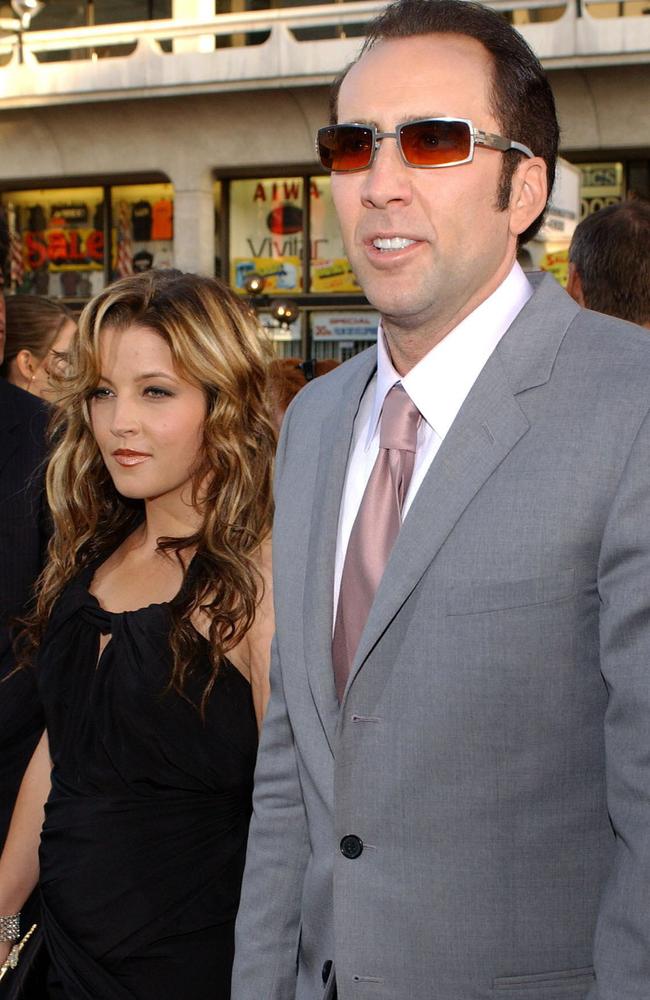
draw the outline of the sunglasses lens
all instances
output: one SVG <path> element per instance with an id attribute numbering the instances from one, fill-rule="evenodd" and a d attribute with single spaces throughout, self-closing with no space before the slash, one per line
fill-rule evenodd
<path id="1" fill-rule="evenodd" d="M 408 123 L 400 127 L 400 143 L 405 159 L 414 166 L 435 166 L 452 164 L 464 161 L 469 157 L 471 148 L 471 135 L 469 126 L 466 122 L 431 120 Z"/>
<path id="2" fill-rule="evenodd" d="M 326 169 L 336 171 L 348 171 L 362 169 L 368 166 L 372 160 L 373 140 L 372 130 L 363 126 L 351 125 L 336 125 L 322 128 L 318 131 L 317 138 L 318 153 L 322 164 Z"/>

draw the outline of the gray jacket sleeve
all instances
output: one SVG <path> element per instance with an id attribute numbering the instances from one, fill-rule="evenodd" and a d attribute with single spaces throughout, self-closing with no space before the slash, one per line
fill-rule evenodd
<path id="1" fill-rule="evenodd" d="M 291 728 L 284 702 L 281 665 L 274 639 L 272 656 L 271 697 L 261 739 L 255 778 L 254 810 L 250 832 L 242 895 L 236 929 L 236 955 L 233 973 L 232 1000 L 291 1000 L 295 996 L 301 898 L 304 874 L 308 858 L 308 840 L 305 815 L 297 769 Z"/>
<path id="2" fill-rule="evenodd" d="M 291 726 L 286 707 L 277 635 L 272 644 L 271 663 L 271 696 L 262 731 L 256 769 L 253 808 L 242 894 L 236 928 L 236 947 L 231 1000 L 292 1000 L 295 996 L 302 888 L 309 854 L 308 833 Z M 276 459 L 276 480 L 281 475 L 290 419 L 290 411 L 286 416 Z"/>
<path id="3" fill-rule="evenodd" d="M 602 897 L 595 939 L 594 960 L 597 981 L 587 1000 L 641 1000 L 649 995 L 650 985 L 650 418 L 646 417 L 629 455 L 604 531 L 599 569 L 601 669 L 608 692 L 605 734 L 608 813 L 617 839 L 614 863 Z"/>

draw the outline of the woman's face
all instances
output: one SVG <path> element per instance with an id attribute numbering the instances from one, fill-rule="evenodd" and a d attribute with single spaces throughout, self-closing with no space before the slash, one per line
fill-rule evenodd
<path id="1" fill-rule="evenodd" d="M 70 347 L 77 328 L 75 322 L 70 319 L 66 319 L 44 358 L 39 360 L 32 354 L 31 373 L 26 387 L 29 392 L 39 396 L 49 402 L 56 402 L 56 385 L 51 376 L 65 374 L 69 360 Z"/>
<path id="2" fill-rule="evenodd" d="M 101 379 L 90 400 L 90 412 L 93 434 L 117 490 L 125 497 L 162 502 L 170 513 L 181 513 L 190 503 L 192 477 L 202 457 L 204 427 L 207 409 L 205 394 L 200 387 L 186 380 L 175 368 L 169 346 L 156 331 L 145 326 L 133 325 L 125 329 L 105 328 L 100 334 Z"/>

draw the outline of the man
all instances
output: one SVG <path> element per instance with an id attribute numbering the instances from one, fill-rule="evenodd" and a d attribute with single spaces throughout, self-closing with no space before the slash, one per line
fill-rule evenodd
<path id="1" fill-rule="evenodd" d="M 567 291 L 582 306 L 650 328 L 650 203 L 639 200 L 630 200 L 601 209 L 587 217 L 577 226 L 569 250 L 569 275 Z"/>
<path id="2" fill-rule="evenodd" d="M 650 343 L 637 329 L 580 309 L 548 274 L 527 279 L 515 262 L 517 243 L 536 231 L 551 187 L 558 141 L 552 94 L 537 60 L 501 15 L 462 0 L 398 0 L 373 24 L 365 49 L 334 92 L 333 126 L 320 132 L 320 158 L 333 169 L 332 190 L 349 258 L 383 325 L 377 346 L 309 386 L 289 408 L 279 448 L 274 560 L 277 624 L 270 705 L 261 741 L 249 849 L 238 927 L 233 1000 L 386 1000 L 637 1000 L 648 995 L 650 980 L 650 530 Z"/>
<path id="3" fill-rule="evenodd" d="M 7 678 L 15 666 L 11 643 L 11 624 L 24 610 L 29 600 L 33 583 L 41 568 L 47 538 L 43 504 L 43 480 L 47 407 L 38 399 L 0 378 L 0 679 Z M 0 688 L 0 845 L 4 842 L 16 794 L 24 771 L 43 728 L 43 722 L 31 672 L 25 669 L 3 681 Z M 0 362 L 4 354 L 5 322 L 4 278 L 9 250 L 9 238 L 5 219 L 0 214 Z"/>

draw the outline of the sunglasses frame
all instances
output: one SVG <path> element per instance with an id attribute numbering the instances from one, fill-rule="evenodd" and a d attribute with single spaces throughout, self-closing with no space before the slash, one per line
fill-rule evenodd
<path id="1" fill-rule="evenodd" d="M 461 165 L 472 162 L 476 145 L 504 152 L 513 150 L 533 159 L 535 155 L 529 147 L 516 141 L 476 128 L 471 120 L 457 117 L 436 116 L 397 123 L 394 132 L 383 132 L 378 130 L 375 125 L 355 122 L 343 122 L 323 127 L 318 130 L 315 142 L 317 156 L 323 167 L 331 172 L 340 173 L 351 173 L 369 169 L 373 164 L 380 142 L 386 138 L 395 138 L 401 158 L 405 165 L 418 169 L 438 169 Z M 440 164 L 414 164 L 407 159 L 401 144 L 401 130 L 407 126 L 431 123 L 432 122 L 441 122 L 467 125 L 469 131 L 470 145 L 468 156 L 462 159 Z M 372 145 L 368 162 L 363 166 L 340 170 L 325 167 L 321 158 L 319 144 L 319 136 L 338 125 L 358 127 L 370 132 L 372 137 Z"/>

